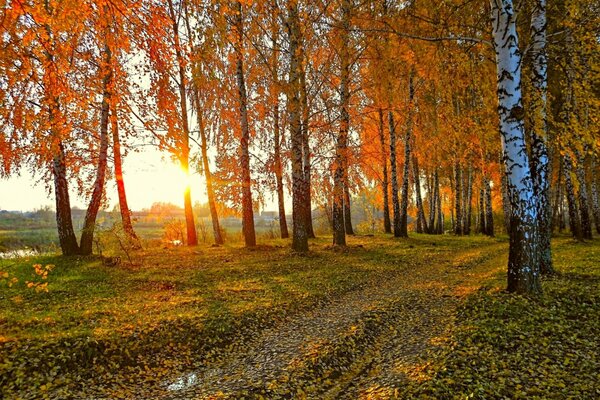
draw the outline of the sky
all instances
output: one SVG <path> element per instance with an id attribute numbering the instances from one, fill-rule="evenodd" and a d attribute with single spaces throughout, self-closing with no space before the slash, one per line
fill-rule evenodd
<path id="1" fill-rule="evenodd" d="M 153 202 L 169 202 L 183 206 L 183 189 L 185 185 L 186 179 L 178 164 L 173 162 L 156 148 L 148 147 L 137 153 L 132 152 L 123 160 L 124 176 L 130 210 L 138 210 L 149 208 Z M 35 210 L 43 206 L 49 206 L 54 209 L 54 194 L 48 194 L 43 184 L 34 185 L 38 178 L 32 177 L 30 173 L 23 171 L 20 176 L 14 176 L 8 179 L 0 179 L 0 210 L 23 211 Z M 192 200 L 203 203 L 207 202 L 204 177 L 194 173 L 191 178 Z M 107 182 L 107 194 L 109 201 L 109 210 L 118 203 L 117 191 L 113 178 Z M 78 196 L 72 190 L 71 197 L 71 204 L 80 208 L 87 208 L 86 200 Z"/>

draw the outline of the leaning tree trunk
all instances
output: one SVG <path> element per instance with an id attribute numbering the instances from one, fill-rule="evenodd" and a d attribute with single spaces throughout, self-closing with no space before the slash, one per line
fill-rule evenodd
<path id="1" fill-rule="evenodd" d="M 579 201 L 581 228 L 583 239 L 592 239 L 592 222 L 589 210 L 589 202 L 585 169 L 585 155 L 576 150 L 577 162 L 576 174 L 579 185 L 579 191 L 578 195 Z"/>
<path id="2" fill-rule="evenodd" d="M 333 222 L 333 245 L 346 246 L 344 215 L 344 199 L 345 195 L 344 182 L 347 176 L 345 169 L 347 165 L 347 143 L 350 120 L 349 111 L 349 102 L 350 98 L 349 83 L 350 64 L 349 45 L 350 15 L 350 4 L 349 0 L 342 0 L 342 26 L 340 34 L 341 39 L 340 60 L 340 126 L 336 146 L 335 162 L 334 185 L 333 193 L 334 195 L 332 216 Z"/>
<path id="3" fill-rule="evenodd" d="M 407 122 L 406 133 L 404 137 L 404 155 L 403 178 L 401 196 L 400 213 L 400 237 L 408 237 L 408 202 L 409 178 L 411 154 L 412 128 L 413 107 L 414 95 L 414 72 L 412 69 L 409 75 L 409 108 Z"/>
<path id="4" fill-rule="evenodd" d="M 378 109 L 379 121 L 379 137 L 381 146 L 382 168 L 382 184 L 383 206 L 384 230 L 385 233 L 391 233 L 391 223 L 389 209 L 389 197 L 388 193 L 389 183 L 387 165 L 387 156 L 385 139 L 383 111 L 381 107 Z"/>
<path id="5" fill-rule="evenodd" d="M 80 255 L 91 255 L 93 250 L 93 240 L 96 223 L 96 219 L 101 205 L 104 188 L 107 164 L 108 142 L 108 130 L 111 96 L 110 89 L 112 82 L 112 73 L 110 69 L 111 57 L 111 53 L 109 47 L 105 44 L 104 48 L 105 62 L 106 67 L 100 69 L 103 70 L 102 85 L 102 97 L 100 121 L 100 139 L 98 157 L 98 162 L 96 170 L 96 176 L 90 201 L 86 213 L 80 241 Z"/>
<path id="6" fill-rule="evenodd" d="M 391 167 L 392 189 L 393 224 L 394 237 L 401 237 L 401 232 L 400 205 L 398 191 L 398 176 L 397 171 L 396 148 L 396 138 L 394 117 L 391 109 L 388 113 L 388 120 L 390 136 L 390 161 Z"/>
<path id="7" fill-rule="evenodd" d="M 428 227 L 427 222 L 425 216 L 423 202 L 421 193 L 420 172 L 419 167 L 418 160 L 417 156 L 413 152 L 413 172 L 415 188 L 415 192 L 417 209 L 417 233 L 421 233 L 428 232 Z"/>
<path id="8" fill-rule="evenodd" d="M 541 291 L 539 276 L 539 246 L 536 202 L 524 135 L 524 110 L 522 104 L 521 81 L 521 55 L 516 24 L 517 14 L 512 0 L 492 1 L 493 42 L 496 54 L 498 97 L 498 109 L 505 167 L 511 211 L 508 271 L 508 291 L 519 293 L 536 293 Z"/>
<path id="9" fill-rule="evenodd" d="M 250 137 L 247 104 L 247 94 L 245 82 L 244 65 L 243 61 L 244 57 L 244 31 L 242 9 L 242 5 L 240 1 L 235 2 L 235 17 L 234 22 L 236 39 L 234 48 L 236 60 L 236 75 L 239 105 L 241 135 L 240 148 L 241 152 L 240 157 L 241 181 L 242 185 L 242 227 L 246 247 L 254 247 L 256 244 L 251 186 L 250 159 L 249 147 Z"/>
<path id="10" fill-rule="evenodd" d="M 316 238 L 314 231 L 312 218 L 311 183 L 311 160 L 310 153 L 309 130 L 309 113 L 308 98 L 306 84 L 306 71 L 302 64 L 305 61 L 303 45 L 300 45 L 301 49 L 300 66 L 300 99 L 302 114 L 302 121 L 301 125 L 302 133 L 302 153 L 303 157 L 304 189 L 305 193 L 304 198 L 306 202 L 305 209 L 305 222 L 308 238 Z"/>
<path id="11" fill-rule="evenodd" d="M 583 240 L 583 233 L 582 233 L 580 217 L 576 200 L 574 187 L 571 176 L 573 167 L 570 155 L 568 153 L 563 156 L 563 166 L 565 186 L 568 207 L 569 221 L 569 225 L 572 235 L 578 240 Z"/>
<path id="12" fill-rule="evenodd" d="M 546 38 L 546 0 L 535 0 L 531 21 L 531 55 L 532 61 L 531 73 L 532 89 L 529 114 L 531 146 L 531 164 L 533 184 L 538 214 L 540 255 L 540 266 L 542 274 L 553 274 L 551 247 L 551 218 L 550 195 L 550 166 L 547 142 L 548 142 L 547 115 L 547 61 Z"/>
<path id="13" fill-rule="evenodd" d="M 591 186 L 592 208 L 596 231 L 600 235 L 600 204 L 599 193 L 598 188 L 597 155 L 592 155 L 591 172 Z"/>
<path id="14" fill-rule="evenodd" d="M 140 248 L 140 242 L 133 227 L 131 219 L 131 213 L 129 209 L 126 192 L 123 174 L 120 138 L 119 133 L 117 112 L 114 100 L 111 105 L 110 117 L 112 137 L 113 149 L 114 170 L 118 196 L 120 213 L 123 229 L 127 237 L 135 248 Z"/>

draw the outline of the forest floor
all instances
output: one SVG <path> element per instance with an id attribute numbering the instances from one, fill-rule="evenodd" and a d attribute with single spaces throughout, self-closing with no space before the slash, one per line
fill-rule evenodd
<path id="1" fill-rule="evenodd" d="M 129 398 L 143 399 L 238 398 L 464 398 L 470 395 L 477 398 L 597 398 L 600 394 L 600 241 L 577 243 L 567 237 L 554 240 L 554 259 L 560 275 L 544 280 L 544 294 L 534 299 L 504 293 L 507 241 L 491 238 L 413 235 L 410 239 L 397 240 L 386 236 L 352 237 L 346 250 L 331 249 L 328 237 L 311 241 L 311 251 L 306 257 L 290 253 L 286 242 L 276 240 L 252 250 L 232 246 L 145 250 L 113 267 L 96 258 L 42 257 L 0 261 L 0 270 L 8 275 L 0 289 L 0 395 L 7 398 Z M 31 272 L 34 263 L 55 265 L 45 281 Z M 48 282 L 47 291 L 27 287 L 27 282 Z M 19 280 L 10 288 L 6 285 L 13 277 Z"/>

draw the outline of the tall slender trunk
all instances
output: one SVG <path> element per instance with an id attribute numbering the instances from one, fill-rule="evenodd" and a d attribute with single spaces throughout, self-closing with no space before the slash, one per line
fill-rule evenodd
<path id="1" fill-rule="evenodd" d="M 114 99 L 111 103 L 110 118 L 113 148 L 114 170 L 118 196 L 121 218 L 123 229 L 130 242 L 137 248 L 141 246 L 132 224 L 131 217 L 131 213 L 129 209 L 126 192 L 123 174 L 121 148 L 118 124 L 118 118 L 116 106 Z"/>
<path id="2" fill-rule="evenodd" d="M 464 190 L 465 195 L 463 205 L 464 214 L 463 223 L 463 232 L 465 235 L 469 235 L 471 231 L 472 215 L 472 197 L 473 183 L 472 168 L 473 167 L 469 166 L 467 175 L 466 186 Z"/>
<path id="3" fill-rule="evenodd" d="M 200 94 L 200 89 L 197 79 L 192 79 L 191 83 L 192 97 L 191 101 L 196 111 L 196 117 L 200 140 L 202 163 L 202 168 L 205 178 L 209 209 L 211 217 L 211 222 L 213 230 L 213 237 L 215 244 L 220 245 L 224 242 L 218 216 L 215 198 L 212 175 L 210 169 L 210 165 L 208 157 L 208 141 L 205 129 Z M 183 2 L 184 21 L 189 41 L 189 51 L 193 54 L 199 51 L 192 42 L 194 35 L 190 23 L 190 15 L 187 8 L 188 2 Z M 199 71 L 201 66 L 196 58 L 195 61 L 195 66 Z"/>
<path id="4" fill-rule="evenodd" d="M 389 196 L 388 192 L 389 186 L 389 182 L 387 164 L 387 156 L 385 139 L 384 122 L 383 111 L 380 106 L 378 110 L 379 122 L 378 128 L 379 130 L 379 137 L 381 146 L 382 164 L 382 178 L 383 209 L 384 227 L 384 233 L 391 233 L 391 224 L 389 208 Z"/>
<path id="5" fill-rule="evenodd" d="M 485 234 L 487 233 L 486 224 L 485 198 L 485 195 L 484 182 L 482 177 L 482 186 L 479 191 L 479 200 L 478 204 L 479 212 L 479 224 L 478 229 L 479 233 Z"/>
<path id="6" fill-rule="evenodd" d="M 53 152 L 52 169 L 55 196 L 56 216 L 57 228 L 60 246 L 63 255 L 68 256 L 79 254 L 79 246 L 73 228 L 67 174 L 66 158 L 64 144 L 61 137 L 61 128 L 57 125 L 61 119 L 59 114 L 60 112 L 60 101 L 57 95 L 53 95 L 49 110 L 50 135 L 55 146 L 51 147 Z M 49 65 L 54 64 L 53 41 L 53 33 L 49 25 L 45 24 L 45 29 L 50 40 L 50 49 L 45 50 L 45 58 Z M 44 78 L 49 80 L 48 85 L 55 85 L 56 75 L 45 73 Z M 48 14 L 51 14 L 49 2 L 45 0 L 45 7 Z"/>
<path id="7" fill-rule="evenodd" d="M 500 124 L 499 128 L 502 139 L 504 164 L 507 176 L 508 189 L 511 211 L 508 271 L 508 291 L 519 293 L 536 293 L 541 291 L 539 276 L 539 246 L 536 202 L 525 140 L 524 125 L 524 112 L 522 104 L 521 81 L 521 56 L 516 25 L 517 15 L 512 0 L 492 1 L 492 17 L 493 41 L 496 54 L 498 109 Z"/>
<path id="8" fill-rule="evenodd" d="M 462 212 L 462 168 L 457 160 L 454 166 L 454 188 L 455 186 L 454 195 L 454 234 L 459 235 L 463 235 Z"/>
<path id="9" fill-rule="evenodd" d="M 414 179 L 415 191 L 417 210 L 417 233 L 423 233 L 428 231 L 428 225 L 425 216 L 423 202 L 421 192 L 420 173 L 417 155 L 413 153 L 413 173 Z"/>
<path id="10" fill-rule="evenodd" d="M 595 153 L 593 156 L 592 154 L 591 171 L 591 189 L 592 205 L 592 209 L 596 230 L 597 233 L 600 234 L 600 202 L 598 186 L 598 166 L 597 161 L 598 157 Z"/>
<path id="11" fill-rule="evenodd" d="M 334 182 L 334 195 L 332 216 L 333 222 L 333 245 L 346 246 L 346 240 L 345 236 L 346 232 L 344 219 L 344 201 L 345 193 L 344 184 L 347 174 L 346 168 L 347 164 L 347 144 L 350 121 L 349 108 L 350 93 L 349 88 L 350 59 L 349 50 L 350 10 L 351 5 L 349 0 L 342 0 L 342 26 L 340 34 L 341 39 L 340 60 L 340 124 L 336 147 Z"/>
<path id="12" fill-rule="evenodd" d="M 240 162 L 242 189 L 242 226 L 246 247 L 254 247 L 256 244 L 251 186 L 250 159 L 249 147 L 250 137 L 247 106 L 247 94 L 246 90 L 243 58 L 244 60 L 244 31 L 242 9 L 242 5 L 240 1 L 236 1 L 235 6 L 235 17 L 234 21 L 235 31 L 235 46 L 234 46 L 236 61 L 236 75 L 239 105 L 241 137 L 240 144 Z"/>
<path id="13" fill-rule="evenodd" d="M 563 156 L 563 166 L 565 183 L 565 187 L 568 207 L 569 221 L 569 227 L 574 237 L 579 240 L 583 240 L 583 233 L 581 228 L 581 224 L 579 212 L 576 200 L 574 187 L 571 176 L 573 167 L 570 155 L 568 153 Z"/>
<path id="14" fill-rule="evenodd" d="M 579 185 L 579 190 L 578 194 L 581 226 L 582 235 L 584 239 L 592 239 L 592 221 L 590 216 L 589 197 L 588 199 L 587 182 L 585 168 L 585 155 L 576 150 L 577 162 L 576 174 Z"/>
<path id="15" fill-rule="evenodd" d="M 293 208 L 293 222 L 292 249 L 299 252 L 308 252 L 307 209 L 305 173 L 303 167 L 303 133 L 301 123 L 301 114 L 302 108 L 300 96 L 301 88 L 301 63 L 300 30 L 298 18 L 298 6 L 296 2 L 288 1 L 288 19 L 290 64 L 288 94 L 288 109 L 291 141 Z"/>
<path id="16" fill-rule="evenodd" d="M 278 208 L 280 231 L 281 238 L 289 238 L 285 208 L 285 203 L 283 181 L 283 170 L 281 158 L 281 144 L 279 114 L 279 102 L 278 98 L 275 102 L 273 111 L 274 115 L 274 165 L 276 180 L 276 188 L 277 192 Z"/>
<path id="17" fill-rule="evenodd" d="M 390 161 L 391 167 L 392 189 L 393 226 L 394 237 L 401 237 L 401 231 L 400 206 L 398 190 L 398 176 L 397 171 L 396 148 L 396 137 L 394 117 L 391 109 L 388 113 L 388 120 L 390 136 Z"/>
<path id="18" fill-rule="evenodd" d="M 428 228 L 427 233 L 431 234 L 435 233 L 436 204 L 434 185 L 433 179 L 434 181 L 433 175 L 429 173 L 427 176 L 427 196 L 429 208 L 428 219 Z"/>
<path id="19" fill-rule="evenodd" d="M 400 237 L 408 237 L 408 199 L 410 163 L 411 158 L 412 126 L 414 91 L 414 70 L 411 69 L 409 76 L 409 97 L 408 101 L 409 107 L 407 122 L 406 133 L 404 137 L 404 155 L 403 178 L 401 194 L 400 217 Z"/>
<path id="20" fill-rule="evenodd" d="M 301 54 L 300 63 L 300 99 L 302 114 L 302 121 L 301 125 L 302 133 L 302 150 L 303 162 L 304 184 L 304 189 L 305 193 L 304 198 L 306 202 L 305 209 L 305 222 L 308 238 L 316 238 L 314 231 L 312 218 L 311 183 L 311 164 L 309 134 L 309 109 L 306 82 L 306 68 L 302 65 L 305 61 L 304 50 L 303 43 L 300 46 Z"/>
<path id="21" fill-rule="evenodd" d="M 55 201 L 56 209 L 56 217 L 59 241 L 61 248 L 62 254 L 66 256 L 75 255 L 79 253 L 79 248 L 73 228 L 69 193 L 66 167 L 64 145 L 59 141 L 57 153 L 53 158 L 52 169 L 54 180 Z"/>
<path id="22" fill-rule="evenodd" d="M 285 211 L 285 203 L 283 183 L 283 170 L 281 156 L 281 143 L 280 120 L 279 112 L 280 105 L 279 94 L 280 96 L 279 79 L 279 66 L 277 50 L 279 43 L 279 24 L 275 21 L 272 26 L 272 32 L 271 32 L 273 43 L 272 61 L 271 62 L 273 71 L 272 84 L 273 117 L 274 145 L 274 170 L 276 181 L 276 186 L 278 206 L 278 215 L 280 230 L 280 234 L 281 238 L 288 238 L 289 236 Z M 276 10 L 278 6 L 276 1 L 273 1 L 273 10 Z"/>
<path id="23" fill-rule="evenodd" d="M 194 98 L 196 109 L 196 115 L 200 138 L 200 142 L 202 161 L 202 167 L 206 183 L 206 188 L 209 208 L 211 216 L 211 221 L 213 229 L 213 235 L 215 244 L 220 245 L 224 243 L 217 210 L 213 182 L 212 174 L 210 169 L 210 165 L 208 157 L 208 141 L 205 129 L 203 116 L 200 101 L 199 89 L 194 85 Z"/>
<path id="24" fill-rule="evenodd" d="M 442 211 L 442 200 L 440 190 L 439 177 L 439 173 L 437 167 L 434 174 L 434 182 L 435 192 L 434 196 L 436 203 L 437 212 L 436 233 L 439 234 L 444 234 L 444 219 Z"/>
<path id="25" fill-rule="evenodd" d="M 501 188 L 504 223 L 505 232 L 509 235 L 511 231 L 510 226 L 511 205 L 509 196 L 508 179 L 505 169 L 501 175 Z M 501 157 L 501 163 L 503 163 L 503 157 Z"/>
<path id="26" fill-rule="evenodd" d="M 346 166 L 345 170 L 346 172 L 346 176 L 344 179 L 344 219 L 345 231 L 347 235 L 353 235 L 355 234 L 353 230 L 352 224 L 351 213 L 351 198 L 349 189 L 348 174 L 348 165 L 346 162 Z"/>
<path id="27" fill-rule="evenodd" d="M 186 186 L 184 190 L 184 208 L 186 224 L 187 242 L 187 246 L 196 246 L 198 241 L 191 197 L 189 162 L 189 155 L 190 151 L 189 140 L 190 132 L 188 120 L 187 99 L 187 83 L 185 65 L 183 57 L 179 34 L 179 28 L 178 17 L 175 13 L 172 0 L 168 0 L 169 10 L 172 24 L 175 52 L 178 68 L 179 81 L 178 83 L 180 106 L 180 116 L 182 127 L 182 134 L 180 144 L 181 148 L 176 149 L 178 152 L 178 156 L 181 168 L 187 179 Z"/>
<path id="28" fill-rule="evenodd" d="M 533 186 L 536 199 L 540 253 L 540 269 L 543 274 L 553 274 L 551 247 L 551 223 L 550 190 L 549 178 L 550 174 L 550 166 L 547 142 L 548 142 L 547 115 L 547 61 L 546 38 L 546 0 L 535 0 L 531 20 L 531 54 L 532 64 L 531 73 L 532 91 L 529 114 L 531 146 L 531 163 Z"/>
<path id="29" fill-rule="evenodd" d="M 494 229 L 493 209 L 492 202 L 492 189 L 490 177 L 486 175 L 485 178 L 485 204 L 486 202 L 485 209 L 485 225 L 486 229 L 485 234 L 488 236 L 493 237 L 495 234 Z"/>
<path id="30" fill-rule="evenodd" d="M 104 51 L 103 70 L 102 83 L 102 97 L 100 123 L 100 139 L 98 155 L 98 162 L 96 170 L 96 176 L 90 202 L 87 209 L 84 221 L 84 226 L 81 235 L 79 251 L 81 255 L 91 255 L 93 250 L 93 239 L 96 223 L 97 216 L 101 203 L 104 190 L 105 179 L 107 163 L 108 141 L 108 130 L 111 96 L 110 88 L 112 79 L 111 62 L 111 52 L 108 45 L 104 44 Z"/>
<path id="31" fill-rule="evenodd" d="M 554 195 L 554 202 L 552 206 L 552 219 L 551 232 L 558 228 L 560 232 L 561 229 L 562 221 L 560 220 L 562 216 L 562 204 L 564 203 L 563 188 L 562 180 L 563 170 L 562 163 L 559 163 L 559 167 L 557 177 L 557 181 L 555 190 Z"/>

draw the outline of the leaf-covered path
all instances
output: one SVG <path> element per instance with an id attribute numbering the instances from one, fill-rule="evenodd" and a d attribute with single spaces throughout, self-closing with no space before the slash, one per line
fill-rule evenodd
<path id="1" fill-rule="evenodd" d="M 297 314 L 271 328 L 264 330 L 251 341 L 234 343 L 218 357 L 217 361 L 200 370 L 195 370 L 164 384 L 164 398 L 178 399 L 199 398 L 238 398 L 243 396 L 275 398 L 286 397 L 327 398 L 385 398 L 398 396 L 408 379 L 419 379 L 429 351 L 445 341 L 452 330 L 456 308 L 464 297 L 480 287 L 482 283 L 505 267 L 506 243 L 490 242 L 484 246 L 463 249 L 449 254 L 444 252 L 415 256 L 413 262 L 403 263 L 393 275 L 377 279 L 320 307 Z"/>

